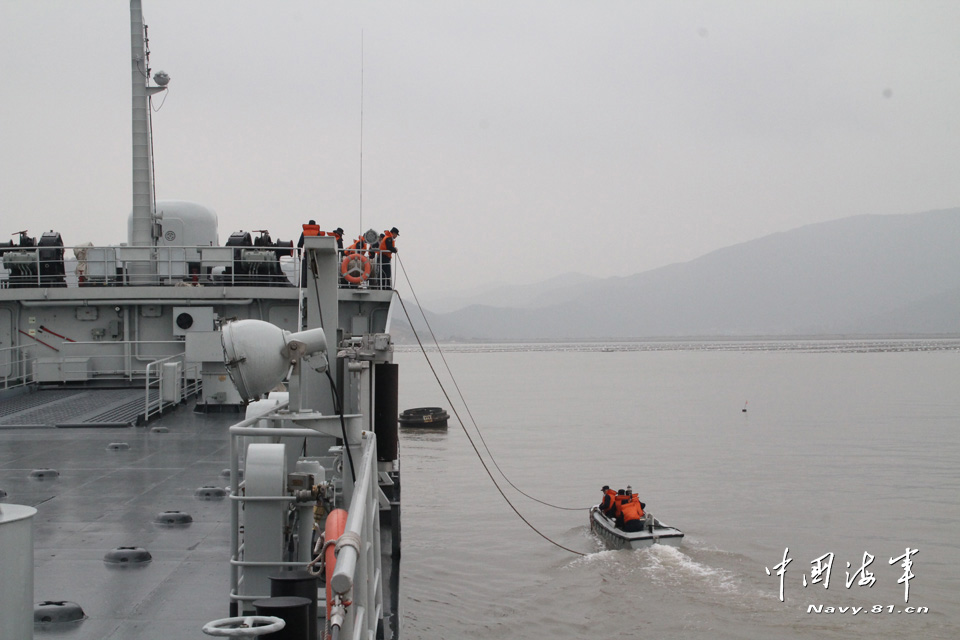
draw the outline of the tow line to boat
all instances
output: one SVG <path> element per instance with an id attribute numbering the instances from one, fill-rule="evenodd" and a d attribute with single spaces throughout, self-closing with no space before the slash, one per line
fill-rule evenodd
<path id="1" fill-rule="evenodd" d="M 497 470 L 510 486 L 518 492 L 529 499 L 541 504 L 558 510 L 579 511 L 589 511 L 590 507 L 568 507 L 552 504 L 528 494 L 514 484 L 500 467 L 488 446 L 450 367 L 445 358 L 444 353 L 425 315 L 404 268 L 404 275 L 409 286 L 426 325 L 429 331 L 446 370 L 452 381 L 459 397 L 486 451 Z M 407 319 L 419 343 L 419 337 L 408 314 Z M 430 361 L 421 343 L 421 349 L 429 364 Z M 437 379 L 438 384 L 443 388 L 442 383 Z M 403 268 L 402 261 L 399 265 Z M 401 307 L 404 301 L 401 299 Z M 399 254 L 397 254 L 399 263 Z"/>
<path id="2" fill-rule="evenodd" d="M 427 353 L 403 300 L 398 291 L 394 289 L 408 322 L 422 352 L 439 386 L 456 418 L 490 480 L 511 509 L 529 528 L 554 546 L 579 556 L 586 556 L 587 554 L 569 548 L 555 541 L 542 532 L 523 516 L 507 496 L 486 463 L 444 385 Z M 499 466 L 486 443 L 453 374 L 448 365 L 434 333 L 424 313 L 408 275 L 398 254 L 395 254 L 402 272 L 437 349 L 456 388 L 460 398 L 487 452 L 500 474 L 512 487 L 525 496 L 540 503 L 553 508 L 568 510 L 587 510 L 590 508 L 571 508 L 552 505 L 527 494 L 513 484 Z"/>

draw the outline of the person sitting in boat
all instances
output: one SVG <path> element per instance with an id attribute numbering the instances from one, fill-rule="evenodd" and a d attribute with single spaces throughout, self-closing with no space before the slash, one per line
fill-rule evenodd
<path id="1" fill-rule="evenodd" d="M 617 492 L 611 489 L 607 484 L 602 487 L 603 497 L 600 506 L 600 511 L 609 517 L 612 517 L 614 502 Z"/>
<path id="2" fill-rule="evenodd" d="M 625 532 L 629 532 L 642 531 L 645 514 L 643 508 L 645 505 L 640 501 L 638 496 L 628 489 L 626 493 L 628 498 L 621 505 L 622 520 L 623 522 L 622 527 Z"/>
<path id="3" fill-rule="evenodd" d="M 627 499 L 625 490 L 620 489 L 614 499 L 614 505 L 612 517 L 615 521 L 615 526 L 622 527 L 622 506 L 625 500 Z"/>

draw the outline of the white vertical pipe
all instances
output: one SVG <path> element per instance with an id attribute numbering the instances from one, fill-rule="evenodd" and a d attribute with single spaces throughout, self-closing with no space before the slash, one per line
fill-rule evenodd
<path id="1" fill-rule="evenodd" d="M 11 504 L 1 504 L 0 509 L 0 590 L 0 638 L 12 640 L 29 640 L 33 639 L 34 571 L 33 527 L 32 518 L 37 512 L 36 508 Z"/>

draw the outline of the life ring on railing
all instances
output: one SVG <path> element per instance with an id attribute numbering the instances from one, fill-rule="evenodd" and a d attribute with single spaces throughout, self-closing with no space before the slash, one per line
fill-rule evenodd
<path id="1" fill-rule="evenodd" d="M 355 253 L 345 256 L 341 264 L 341 273 L 345 280 L 353 284 L 359 284 L 369 278 L 372 269 L 370 261 L 368 257 L 362 254 Z"/>

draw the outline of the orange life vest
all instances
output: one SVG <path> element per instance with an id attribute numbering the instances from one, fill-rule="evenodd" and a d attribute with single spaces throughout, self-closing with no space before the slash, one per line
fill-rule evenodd
<path id="1" fill-rule="evenodd" d="M 636 495 L 632 495 L 629 500 L 623 502 L 621 509 L 624 522 L 628 522 L 634 520 L 638 520 L 644 517 L 644 512 L 640 504 L 639 497 Z"/>
<path id="2" fill-rule="evenodd" d="M 384 236 L 380 243 L 379 248 L 381 256 L 381 260 L 391 260 L 391 252 L 388 250 L 387 245 L 388 239 L 392 239 L 396 237 L 388 230 L 384 232 Z"/>
<path id="3" fill-rule="evenodd" d="M 367 246 L 365 241 L 362 236 L 352 243 L 345 252 L 345 255 L 352 255 L 356 253 L 361 253 L 361 254 L 367 250 Z"/>
<path id="4" fill-rule="evenodd" d="M 302 224 L 303 232 L 303 236 L 317 236 L 321 234 L 319 225 Z"/>
<path id="5" fill-rule="evenodd" d="M 609 489 L 604 492 L 604 497 L 601 503 L 600 507 L 602 511 L 606 512 L 611 510 L 614 504 L 614 500 L 617 494 L 615 490 Z"/>
<path id="6" fill-rule="evenodd" d="M 614 512 L 616 517 L 618 518 L 622 517 L 622 508 L 625 503 L 628 499 L 628 496 L 618 494 L 614 499 Z"/>

